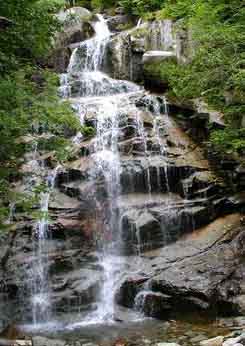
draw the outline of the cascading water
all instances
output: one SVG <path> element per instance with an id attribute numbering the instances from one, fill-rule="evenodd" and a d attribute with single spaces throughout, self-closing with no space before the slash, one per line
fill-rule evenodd
<path id="1" fill-rule="evenodd" d="M 94 71 L 98 71 L 102 66 L 105 50 L 108 40 L 110 36 L 110 32 L 106 23 L 102 15 L 97 14 L 97 20 L 93 24 L 94 29 L 96 34 L 94 38 L 85 41 L 80 44 L 80 46 L 73 51 L 68 68 L 68 73 L 72 73 L 84 71 L 90 72 Z"/>
<path id="2" fill-rule="evenodd" d="M 105 21 L 101 15 L 97 15 L 97 19 L 93 24 L 96 35 L 92 39 L 84 41 L 72 54 L 67 74 L 61 76 L 61 84 L 60 93 L 63 98 L 69 98 L 83 125 L 86 120 L 87 114 L 93 114 L 92 118 L 96 125 L 96 134 L 93 147 L 93 157 L 94 165 L 90 172 L 90 176 L 93 181 L 94 194 L 98 211 L 98 224 L 101 228 L 97 230 L 96 241 L 99 246 L 98 258 L 104 274 L 104 280 L 100 290 L 96 310 L 88 315 L 85 323 L 95 323 L 114 320 L 114 297 L 119 282 L 125 271 L 125 264 L 122 255 L 121 222 L 118 212 L 121 193 L 120 179 L 121 171 L 121 158 L 119 154 L 120 124 L 125 113 L 134 113 L 134 125 L 137 134 L 142 144 L 145 159 L 148 163 L 146 171 L 146 183 L 150 199 L 151 193 L 150 151 L 148 152 L 148 134 L 145 130 L 143 121 L 139 110 L 130 99 L 131 94 L 141 92 L 138 86 L 130 82 L 112 79 L 102 72 L 107 44 L 110 38 L 110 33 Z M 160 138 L 159 119 L 163 113 L 167 116 L 166 102 L 162 113 L 158 107 L 158 103 L 153 100 L 154 108 L 152 112 L 155 118 L 154 123 L 153 136 L 157 138 L 160 149 L 160 155 L 165 155 L 165 148 Z M 104 181 L 107 199 L 102 203 L 96 189 L 96 182 L 101 176 Z M 136 235 L 138 239 L 138 255 L 140 255 L 142 242 L 138 229 Z M 79 141 L 80 136 L 76 136 L 75 141 Z M 159 173 L 159 186 L 160 184 L 160 171 Z M 167 170 L 165 173 L 167 181 Z"/>
<path id="3" fill-rule="evenodd" d="M 202 210 L 203 202 L 197 200 L 193 183 L 202 185 L 204 190 L 198 190 L 197 198 L 203 198 L 206 184 L 197 173 L 202 166 L 196 168 L 184 158 L 193 149 L 189 142 L 182 144 L 182 137 L 178 140 L 178 129 L 168 114 L 167 102 L 164 97 L 153 95 L 131 82 L 113 79 L 105 73 L 109 65 L 110 51 L 111 35 L 102 16 L 98 15 L 93 24 L 96 34 L 93 38 L 82 43 L 73 52 L 67 73 L 60 75 L 60 95 L 69 101 L 79 117 L 83 130 L 73 138 L 71 159 L 67 160 L 58 175 L 57 184 L 51 198 L 58 168 L 52 171 L 48 169 L 54 164 L 53 155 L 38 152 L 36 144 L 26 158 L 29 165 L 24 186 L 28 192 L 40 186 L 39 219 L 35 226 L 35 240 L 28 245 L 33 229 L 26 222 L 24 237 L 16 235 L 15 246 L 18 252 L 21 242 L 22 255 L 9 265 L 11 272 L 17 259 L 21 264 L 19 279 L 25 278 L 18 293 L 21 303 L 16 309 L 10 306 L 9 311 L 16 311 L 17 318 L 31 329 L 44 330 L 50 326 L 67 330 L 82 327 L 85 332 L 89 330 L 104 330 L 116 321 L 123 321 L 117 329 L 146 316 L 158 317 L 154 312 L 156 305 L 163 298 L 156 285 L 151 285 L 151 280 L 163 270 L 168 254 L 163 247 L 177 240 L 185 233 L 194 230 L 198 215 Z M 167 49 L 172 47 L 171 22 L 165 22 L 161 40 Z M 53 225 L 49 225 L 48 214 L 50 207 Z M 83 134 L 88 126 L 93 127 L 87 136 Z M 18 208 L 13 220 L 19 222 Z M 28 325 L 31 309 L 33 324 Z M 127 309 L 133 307 L 137 310 L 130 313 Z M 7 284 L 15 282 L 11 276 Z M 13 219 L 10 212 L 9 223 Z M 161 255 L 164 263 L 161 268 Z"/>
<path id="4" fill-rule="evenodd" d="M 105 187 L 107 196 L 107 200 L 102 207 L 99 199 L 96 203 L 99 209 L 103 209 L 104 221 L 98 220 L 98 222 L 101 226 L 96 235 L 96 241 L 99 247 L 98 257 L 100 265 L 104 274 L 104 280 L 100 292 L 96 311 L 88 315 L 85 323 L 97 323 L 107 321 L 113 321 L 114 317 L 114 296 L 117 285 L 116 285 L 122 272 L 123 262 L 119 256 L 120 250 L 119 243 L 120 245 L 120 224 L 118 218 L 118 201 L 120 194 L 120 161 L 118 149 L 118 141 L 120 134 L 119 123 L 122 106 L 125 106 L 124 99 L 127 92 L 134 92 L 140 89 L 132 83 L 124 81 L 117 81 L 110 78 L 101 71 L 107 42 L 110 36 L 110 33 L 105 21 L 101 15 L 97 15 L 97 20 L 93 25 L 96 33 L 95 37 L 82 43 L 73 53 L 68 69 L 68 74 L 66 78 L 67 89 L 62 84 L 60 90 L 63 97 L 72 96 L 71 101 L 74 107 L 78 112 L 82 125 L 88 110 L 96 114 L 96 133 L 93 158 L 95 164 L 93 168 L 90 172 L 90 176 L 94 183 L 95 189 L 94 193 L 97 194 L 96 187 L 96 179 L 102 175 L 105 182 Z M 72 93 L 73 89 L 71 85 L 73 76 L 76 83 L 80 80 L 78 93 Z M 117 97 L 111 96 L 117 93 Z M 63 75 L 61 81 L 65 80 Z M 101 219 L 101 212 L 99 216 Z"/>
<path id="5" fill-rule="evenodd" d="M 49 204 L 50 196 L 55 184 L 55 181 L 59 167 L 58 165 L 46 178 L 45 181 L 44 191 L 40 195 L 40 216 L 38 221 L 36 227 L 37 249 L 36 247 L 37 262 L 31 272 L 31 278 L 30 276 L 32 294 L 31 295 L 31 301 L 33 321 L 34 325 L 45 322 L 50 320 L 52 310 L 51 306 L 50 297 L 49 276 L 48 253 L 48 240 L 50 237 L 48 216 Z"/>

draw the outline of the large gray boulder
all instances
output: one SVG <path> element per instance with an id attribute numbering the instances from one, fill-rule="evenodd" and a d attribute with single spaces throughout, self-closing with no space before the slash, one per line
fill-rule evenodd
<path id="1" fill-rule="evenodd" d="M 55 47 L 62 47 L 67 46 L 71 44 L 85 40 L 93 36 L 94 30 L 90 22 L 92 17 L 92 13 L 86 9 L 81 7 L 76 7 L 60 12 L 57 16 L 59 20 L 63 26 L 62 32 L 58 34 L 55 43 Z"/>
<path id="2" fill-rule="evenodd" d="M 76 44 L 90 38 L 94 35 L 94 30 L 92 25 L 90 21 L 92 17 L 92 13 L 86 9 L 81 7 L 75 7 L 65 11 L 61 11 L 57 16 L 63 28 L 56 36 L 53 44 L 53 48 L 51 53 L 46 63 L 50 68 L 53 68 L 56 72 L 61 73 L 65 72 L 68 65 L 73 48 Z"/>
<path id="3" fill-rule="evenodd" d="M 143 62 L 144 64 L 148 64 L 161 63 L 165 61 L 176 61 L 176 55 L 174 52 L 166 51 L 147 51 L 143 56 Z"/>
<path id="4" fill-rule="evenodd" d="M 217 220 L 202 230 L 158 251 L 145 254 L 142 277 L 131 276 L 122 285 L 117 295 L 117 301 L 126 307 L 134 306 L 136 297 L 147 288 L 150 296 L 142 302 L 142 310 L 153 317 L 155 312 L 163 319 L 167 318 L 165 307 L 170 305 L 171 317 L 187 311 L 190 313 L 194 311 L 199 313 L 229 315 L 233 313 L 239 314 L 243 312 L 243 303 L 241 297 L 244 292 L 245 275 L 244 266 L 244 254 L 245 234 L 244 229 L 240 224 L 240 214 L 234 214 Z M 163 303 L 161 312 L 148 309 L 147 304 L 150 300 L 152 306 L 160 299 L 158 294 L 165 295 L 161 299 Z M 160 305 L 156 303 L 156 310 Z"/>

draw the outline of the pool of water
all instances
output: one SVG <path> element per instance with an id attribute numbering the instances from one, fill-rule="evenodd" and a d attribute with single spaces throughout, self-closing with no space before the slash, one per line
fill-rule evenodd
<path id="1" fill-rule="evenodd" d="M 89 346 L 129 346 L 133 345 L 148 346 L 152 346 L 162 342 L 172 342 L 177 343 L 182 346 L 192 345 L 194 346 L 199 345 L 200 341 L 220 335 L 227 335 L 232 331 L 232 327 L 227 327 L 225 323 L 221 323 L 220 320 L 207 320 L 196 318 L 189 320 L 181 320 L 161 321 L 153 319 L 140 318 L 140 316 L 134 316 L 135 319 L 127 322 L 114 322 L 110 321 L 102 323 L 82 322 L 78 322 L 70 323 L 66 325 L 59 322 L 36 326 L 35 330 L 28 325 L 23 328 L 27 334 L 34 337 L 38 335 L 47 338 L 47 342 L 45 346 L 55 345 L 54 340 L 60 340 L 64 342 L 64 346 L 80 346 L 84 345 Z"/>

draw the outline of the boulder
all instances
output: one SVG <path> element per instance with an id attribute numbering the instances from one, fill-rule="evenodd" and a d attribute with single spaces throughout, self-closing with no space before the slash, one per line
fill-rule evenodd
<path id="1" fill-rule="evenodd" d="M 160 293 L 149 291 L 142 291 L 140 292 L 139 292 L 135 299 L 135 309 L 140 311 L 146 315 L 153 318 L 160 318 L 164 313 L 166 320 L 170 314 L 171 310 L 171 305 L 169 301 L 171 297 L 167 295 Z"/>
<path id="2" fill-rule="evenodd" d="M 51 338 L 47 338 L 42 336 L 34 336 L 32 339 L 33 346 L 64 346 L 66 345 L 66 341 L 64 340 L 55 339 Z"/>
<path id="3" fill-rule="evenodd" d="M 57 17 L 63 26 L 63 30 L 57 34 L 54 42 L 52 51 L 48 58 L 42 63 L 47 65 L 49 68 L 53 68 L 57 73 L 64 73 L 68 66 L 73 47 L 73 45 L 80 42 L 90 38 L 94 35 L 94 30 L 90 20 L 92 16 L 92 13 L 86 9 L 81 7 L 74 7 L 65 11 L 61 11 L 57 16 Z"/>
<path id="4" fill-rule="evenodd" d="M 204 340 L 200 342 L 200 346 L 222 346 L 224 339 L 224 337 L 222 336 L 217 336 L 217 337 L 206 340 Z"/>
<path id="5" fill-rule="evenodd" d="M 241 345 L 245 345 L 245 333 L 242 333 L 242 334 L 234 338 L 229 338 L 224 341 L 222 345 L 223 346 L 234 346 L 239 344 Z"/>
<path id="6" fill-rule="evenodd" d="M 174 52 L 166 51 L 147 51 L 143 56 L 143 63 L 144 65 L 157 63 L 161 63 L 165 61 L 176 61 L 176 55 Z"/>
<path id="7" fill-rule="evenodd" d="M 107 18 L 107 23 L 109 28 L 111 32 L 115 33 L 120 32 L 134 25 L 133 21 L 132 23 L 132 19 L 130 16 L 123 14 L 118 14 L 118 15 Z"/>
<path id="8" fill-rule="evenodd" d="M 127 251 L 129 247 L 134 245 L 140 247 L 138 248 L 142 248 L 145 246 L 152 246 L 153 243 L 159 243 L 162 239 L 162 233 L 161 226 L 157 219 L 153 217 L 150 213 L 144 212 L 139 214 L 136 212 L 131 211 L 127 214 L 124 214 L 122 218 L 122 237 L 124 242 L 127 249 Z"/>
<path id="9" fill-rule="evenodd" d="M 181 346 L 179 344 L 172 342 L 159 342 L 161 343 L 157 343 L 156 346 Z"/>
<path id="10" fill-rule="evenodd" d="M 70 8 L 65 11 L 60 11 L 57 15 L 58 20 L 62 23 L 66 24 L 67 22 L 68 24 L 72 21 L 78 22 L 82 21 L 86 21 L 92 18 L 92 14 L 88 9 L 81 7 L 73 7 L 71 8 Z"/>
<path id="11" fill-rule="evenodd" d="M 146 284 L 156 294 L 160 293 L 168 296 L 168 303 L 170 306 L 170 315 L 173 317 L 186 311 L 190 312 L 197 312 L 203 314 L 217 314 L 229 315 L 233 313 L 239 313 L 239 309 L 234 302 L 234 298 L 239 296 L 245 277 L 245 272 L 242 264 L 238 264 L 244 253 L 245 233 L 241 229 L 239 222 L 239 214 L 234 214 L 214 222 L 210 225 L 203 229 L 187 236 L 182 241 L 181 239 L 174 244 L 166 246 L 162 250 L 158 250 L 149 252 L 149 258 L 145 252 L 143 265 L 145 278 L 143 285 L 141 280 L 134 279 L 132 276 L 122 284 L 118 298 L 120 304 L 129 306 L 133 304 L 137 296 L 140 292 L 145 290 Z M 158 309 L 158 316 L 163 319 L 167 318 L 163 307 L 162 314 Z M 151 295 L 153 302 L 155 296 Z M 146 307 L 144 312 L 148 313 Z M 151 279 L 146 278 L 151 275 Z"/>

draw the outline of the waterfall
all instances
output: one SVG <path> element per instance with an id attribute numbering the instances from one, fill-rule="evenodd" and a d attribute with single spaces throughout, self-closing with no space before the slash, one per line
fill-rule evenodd
<path id="1" fill-rule="evenodd" d="M 139 18 L 139 19 L 136 26 L 137 28 L 141 28 L 139 27 L 141 26 L 143 22 L 142 18 Z"/>
<path id="2" fill-rule="evenodd" d="M 176 48 L 175 45 L 175 40 L 173 30 L 173 25 L 171 20 L 166 19 L 164 20 L 154 21 L 151 25 L 150 35 L 149 40 L 150 49 L 154 50 L 158 50 L 171 51 L 171 50 Z"/>
<path id="3" fill-rule="evenodd" d="M 161 26 L 161 34 L 160 32 L 161 39 L 162 43 L 163 41 L 164 49 L 167 50 L 171 50 L 169 49 L 173 48 L 173 36 L 172 21 L 170 20 L 164 20 L 162 25 Z"/>
<path id="4" fill-rule="evenodd" d="M 111 35 L 104 19 L 101 15 L 97 15 L 96 20 L 93 24 L 95 31 L 94 37 L 81 43 L 78 48 L 73 51 L 68 68 L 67 74 L 61 76 L 61 82 L 60 93 L 63 98 L 69 98 L 80 119 L 82 125 L 86 123 L 87 116 L 92 117 L 95 125 L 96 134 L 94 139 L 91 157 L 93 164 L 89 172 L 96 209 L 97 229 L 94 236 L 97 247 L 98 260 L 103 276 L 96 304 L 96 309 L 88 314 L 79 325 L 93 324 L 114 321 L 116 308 L 114 301 L 116 291 L 123 276 L 127 273 L 126 265 L 123 255 L 124 247 L 122 235 L 122 219 L 119 211 L 122 194 L 121 185 L 122 159 L 119 150 L 121 138 L 121 127 L 125 114 L 133 114 L 132 124 L 139 139 L 142 147 L 142 154 L 146 163 L 145 176 L 145 182 L 150 200 L 152 191 L 151 172 L 151 154 L 148 147 L 150 133 L 145 128 L 142 112 L 135 104 L 135 96 L 143 96 L 144 90 L 131 82 L 112 79 L 103 72 L 103 64 L 106 57 L 106 48 Z M 154 98 L 149 105 L 154 107 L 149 111 L 154 117 L 153 135 L 160 147 L 160 155 L 165 156 L 166 152 L 165 147 L 160 138 L 160 125 L 161 127 L 163 114 L 166 122 L 168 114 L 166 100 L 162 106 Z M 142 241 L 140 231 L 138 228 L 135 234 L 137 238 L 137 254 L 140 261 Z M 98 181 L 103 181 L 105 190 L 103 200 L 101 202 L 101 187 Z M 73 141 L 77 142 L 82 139 L 82 135 L 77 135 Z M 161 184 L 161 179 L 159 170 L 159 189 Z M 131 183 L 133 178 L 129 177 Z M 165 174 L 167 178 L 167 168 Z"/>
<path id="5" fill-rule="evenodd" d="M 86 123 L 86 114 L 93 114 L 96 121 L 96 135 L 94 141 L 92 157 L 94 164 L 90 172 L 90 178 L 93 182 L 93 186 L 95 199 L 98 229 L 95 238 L 98 248 L 98 260 L 103 272 L 103 280 L 97 302 L 97 309 L 89 314 L 83 324 L 114 321 L 115 311 L 114 296 L 121 278 L 126 271 L 123 256 L 121 233 L 121 219 L 118 213 L 121 195 L 120 177 L 121 173 L 121 157 L 119 153 L 120 125 L 124 114 L 134 113 L 134 126 L 142 144 L 143 155 L 148 163 L 145 173 L 146 185 L 151 200 L 151 177 L 150 164 L 151 158 L 148 149 L 149 134 L 145 129 L 141 113 L 132 100 L 130 95 L 144 92 L 141 88 L 132 83 L 113 79 L 107 76 L 102 70 L 105 57 L 106 47 L 110 37 L 110 33 L 102 16 L 97 16 L 98 20 L 94 24 L 96 35 L 91 39 L 81 43 L 79 47 L 72 54 L 66 78 L 61 77 L 61 82 L 67 81 L 69 93 L 63 93 L 63 97 L 69 97 L 80 119 L 82 124 Z M 161 111 L 159 103 L 154 100 L 152 112 L 155 116 L 153 133 L 161 147 L 160 154 L 164 157 L 166 149 L 160 139 L 160 130 L 157 122 L 163 113 L 167 119 L 167 113 L 166 100 Z M 106 193 L 106 198 L 103 204 L 98 196 L 97 180 L 103 177 Z M 136 229 L 138 255 L 140 259 L 142 242 L 140 230 Z M 73 84 L 80 85 L 74 90 Z M 161 181 L 159 170 L 159 189 Z"/>
<path id="6" fill-rule="evenodd" d="M 93 27 L 95 31 L 95 36 L 91 39 L 89 39 L 81 43 L 80 46 L 73 51 L 68 68 L 68 73 L 81 72 L 81 70 L 89 72 L 94 71 L 98 71 L 102 66 L 105 50 L 108 40 L 110 36 L 110 32 L 105 20 L 101 14 L 97 14 L 97 20 L 93 23 Z M 81 54 L 84 54 L 85 59 L 81 59 Z"/>
<path id="7" fill-rule="evenodd" d="M 15 202 L 11 202 L 9 206 L 9 214 L 8 218 L 6 222 L 7 225 L 8 223 L 8 225 L 12 223 L 14 219 L 15 210 L 16 206 L 16 203 Z"/>
<path id="8" fill-rule="evenodd" d="M 48 241 L 51 236 L 49 230 L 48 212 L 49 208 L 49 204 L 50 196 L 54 187 L 57 174 L 59 167 L 58 165 L 46 178 L 45 181 L 44 191 L 40 195 L 40 215 L 36 227 L 37 249 L 36 248 L 37 261 L 32 269 L 30 278 L 32 287 L 31 288 L 32 293 L 31 296 L 31 302 L 32 310 L 33 322 L 36 326 L 39 323 L 49 321 L 51 316 L 52 309 L 52 305 L 50 299 L 49 274 L 48 255 Z"/>
<path id="9" fill-rule="evenodd" d="M 113 320 L 114 316 L 114 295 L 118 278 L 118 274 L 122 265 L 118 256 L 120 250 L 118 246 L 119 227 L 120 227 L 117 214 L 118 200 L 120 193 L 120 160 L 118 150 L 119 127 L 120 113 L 119 106 L 120 100 L 123 96 L 116 99 L 112 96 L 115 93 L 122 95 L 126 92 L 138 90 L 139 88 L 132 83 L 116 81 L 110 78 L 101 71 L 106 47 L 110 33 L 105 21 L 101 15 L 97 15 L 97 21 L 93 24 L 96 34 L 93 38 L 82 43 L 73 53 L 68 69 L 68 81 L 71 76 L 76 74 L 81 75 L 81 85 L 79 89 L 77 97 L 71 99 L 75 109 L 77 110 L 82 124 L 84 120 L 85 115 L 89 109 L 95 112 L 96 116 L 96 134 L 93 158 L 94 162 L 94 166 L 89 175 L 94 182 L 95 197 L 97 195 L 96 186 L 96 179 L 101 176 L 104 178 L 107 197 L 107 202 L 102 206 L 99 200 L 96 201 L 97 209 L 100 219 L 104 214 L 104 220 L 98 220 L 97 222 L 100 227 L 97 231 L 96 238 L 98 249 L 98 259 L 104 275 L 104 278 L 98 298 L 97 310 L 87 316 L 86 323 L 95 323 Z M 63 97 L 68 96 L 64 92 Z"/>

